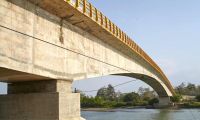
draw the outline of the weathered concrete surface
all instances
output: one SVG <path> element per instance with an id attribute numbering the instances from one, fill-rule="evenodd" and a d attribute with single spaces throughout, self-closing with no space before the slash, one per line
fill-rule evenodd
<path id="1" fill-rule="evenodd" d="M 148 64 L 133 54 L 124 54 L 121 50 L 117 49 L 110 44 L 107 44 L 106 39 L 102 40 L 83 30 L 67 22 L 62 20 L 58 17 L 49 13 L 26 0 L 1 0 L 0 5 L 0 42 L 1 40 L 0 48 L 0 79 L 6 82 L 11 82 L 31 80 L 57 79 L 70 80 L 77 80 L 85 78 L 96 77 L 104 75 L 114 74 L 123 75 L 140 79 L 153 87 L 160 96 L 172 96 L 171 84 L 164 80 L 161 75 L 157 72 Z M 152 78 L 150 79 L 143 79 L 145 78 Z"/>
<path id="2" fill-rule="evenodd" d="M 69 93 L 73 92 L 71 91 L 71 87 L 72 81 L 60 80 L 43 80 L 41 81 L 34 81 L 28 82 L 30 81 L 24 82 L 19 82 L 9 83 L 8 86 L 8 94 L 12 94 L 29 93 L 41 93 L 39 92 L 45 93 L 43 92 L 47 93 L 56 92 Z"/>
<path id="3" fill-rule="evenodd" d="M 1 95 L 0 98 L 0 120 L 81 120 L 80 113 L 80 95 L 78 94 L 72 94 L 71 91 L 71 81 L 51 80 L 43 82 L 45 81 L 22 82 L 10 84 L 8 86 L 8 95 Z"/>
<path id="4" fill-rule="evenodd" d="M 161 106 L 165 106 L 169 105 L 170 99 L 170 97 L 160 97 L 159 99 L 159 103 Z"/>
<path id="5" fill-rule="evenodd" d="M 159 108 L 164 108 L 173 107 L 172 103 L 170 99 L 170 97 L 159 97 L 159 104 L 154 107 Z"/>

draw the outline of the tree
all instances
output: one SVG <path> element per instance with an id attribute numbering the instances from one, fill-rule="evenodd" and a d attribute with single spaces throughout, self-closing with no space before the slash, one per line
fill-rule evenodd
<path id="1" fill-rule="evenodd" d="M 193 95 L 191 96 L 196 95 L 196 88 L 195 84 L 189 83 L 187 86 L 187 94 L 191 95 Z"/>
<path id="2" fill-rule="evenodd" d="M 200 86 L 196 86 L 195 84 L 189 83 L 186 85 L 183 83 L 182 84 L 176 87 L 175 89 L 176 93 L 184 95 L 194 96 L 198 95 L 198 94 L 200 91 Z"/>
<path id="3" fill-rule="evenodd" d="M 116 97 L 116 95 L 115 90 L 113 86 L 109 84 L 107 88 L 107 92 L 108 100 L 110 101 L 114 101 Z"/>
<path id="4" fill-rule="evenodd" d="M 155 91 L 151 91 L 150 88 L 146 88 L 140 87 L 138 91 L 139 94 L 144 101 L 149 101 L 151 99 L 156 97 L 157 96 Z"/>
<path id="5" fill-rule="evenodd" d="M 131 102 L 138 103 L 140 101 L 140 97 L 139 94 L 138 94 L 134 92 L 130 93 L 128 93 L 123 97 L 123 101 L 126 102 Z"/>
<path id="6" fill-rule="evenodd" d="M 185 83 L 181 83 L 180 85 L 175 88 L 175 91 L 180 94 L 185 94 L 185 87 L 186 87 Z"/>
<path id="7" fill-rule="evenodd" d="M 154 98 L 148 101 L 149 106 L 150 105 L 153 105 L 159 103 L 159 102 L 158 98 Z"/>
<path id="8" fill-rule="evenodd" d="M 108 87 L 104 87 L 99 89 L 96 96 L 99 97 L 100 97 L 107 101 L 114 101 L 116 97 L 116 95 L 115 90 L 113 86 L 109 84 Z"/>
<path id="9" fill-rule="evenodd" d="M 177 103 L 181 101 L 182 97 L 180 94 L 177 94 L 175 95 L 170 98 L 172 102 L 173 102 Z"/>
<path id="10" fill-rule="evenodd" d="M 196 88 L 195 84 L 190 83 L 187 85 L 187 89 L 191 90 L 195 90 Z"/>
<path id="11" fill-rule="evenodd" d="M 101 88 L 100 88 L 97 93 L 96 97 L 100 97 L 104 99 L 104 100 L 107 99 L 107 88 L 105 87 Z"/>
<path id="12" fill-rule="evenodd" d="M 196 98 L 199 103 L 200 101 L 200 95 L 197 95 Z"/>
<path id="13" fill-rule="evenodd" d="M 200 85 L 198 85 L 197 88 L 198 93 L 200 93 Z"/>

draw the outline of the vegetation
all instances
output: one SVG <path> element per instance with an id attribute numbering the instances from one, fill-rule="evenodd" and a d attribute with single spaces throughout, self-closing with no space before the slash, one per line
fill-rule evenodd
<path id="1" fill-rule="evenodd" d="M 181 102 L 182 96 L 179 94 L 174 95 L 176 96 L 171 97 L 171 101 L 175 103 L 177 103 Z"/>
<path id="2" fill-rule="evenodd" d="M 117 95 L 115 92 L 114 87 L 113 86 L 109 84 L 107 88 L 105 87 L 102 88 L 98 90 L 97 95 L 97 97 L 99 97 L 106 101 L 114 101 L 116 99 Z"/>
<path id="3" fill-rule="evenodd" d="M 129 93 L 125 93 L 123 94 L 119 92 L 115 92 L 115 90 L 113 86 L 111 85 L 106 86 L 108 87 L 103 87 L 99 89 L 96 96 L 95 97 L 89 96 L 84 95 L 86 94 L 81 94 L 81 107 L 84 108 L 115 108 L 124 107 L 141 106 L 145 106 L 149 104 L 153 105 L 151 104 L 158 103 L 158 99 L 155 99 L 156 95 L 154 91 L 150 91 L 150 89 L 148 88 L 143 88 L 141 87 L 138 91 L 138 93 L 134 92 Z"/>
<path id="4" fill-rule="evenodd" d="M 199 103 L 200 101 L 200 95 L 197 95 L 196 98 Z"/>
<path id="5" fill-rule="evenodd" d="M 81 93 L 81 107 L 84 108 L 117 108 L 122 107 L 120 108 L 127 107 L 140 106 L 153 105 L 159 103 L 159 101 L 156 93 L 148 88 L 146 88 L 140 87 L 137 93 L 135 92 L 126 93 L 116 92 L 113 86 L 111 85 L 106 86 L 108 87 L 103 87 L 99 89 L 96 96 L 95 97 L 91 96 L 85 96 L 87 95 Z M 171 97 L 171 101 L 177 104 L 181 106 L 179 107 L 192 108 L 200 108 L 200 87 L 190 83 L 186 85 L 187 84 L 182 83 L 182 84 L 176 87 L 175 90 L 177 94 L 175 96 Z M 192 98 L 197 98 L 194 100 L 183 100 L 183 97 L 181 97 L 186 95 L 187 96 L 195 96 Z"/>
<path id="6" fill-rule="evenodd" d="M 175 88 L 175 90 L 178 95 L 173 97 L 172 98 L 171 100 L 176 103 L 178 103 L 182 105 L 182 107 L 187 108 L 200 108 L 200 85 L 196 85 L 191 83 L 188 83 L 187 85 L 184 83 L 181 84 Z M 186 99 L 187 100 L 182 99 L 181 95 L 182 96 L 193 96 L 191 97 L 195 99 L 188 99 L 190 100 Z"/>
<path id="7" fill-rule="evenodd" d="M 184 103 L 184 108 L 200 108 L 200 102 L 196 102 L 192 101 L 194 102 L 188 102 Z"/>
<path id="8" fill-rule="evenodd" d="M 153 105 L 159 103 L 159 102 L 158 98 L 154 98 L 150 100 L 149 100 L 148 104 L 151 105 Z"/>
<path id="9" fill-rule="evenodd" d="M 196 86 L 195 84 L 189 83 L 187 85 L 184 83 L 181 84 L 175 88 L 176 93 L 183 95 L 194 96 L 200 95 L 200 85 Z"/>

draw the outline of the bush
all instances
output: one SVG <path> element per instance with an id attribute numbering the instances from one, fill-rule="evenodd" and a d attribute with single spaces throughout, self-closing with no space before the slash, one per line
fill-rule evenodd
<path id="1" fill-rule="evenodd" d="M 118 102 L 114 105 L 112 106 L 116 108 L 122 107 L 126 107 L 126 103 L 124 102 Z"/>

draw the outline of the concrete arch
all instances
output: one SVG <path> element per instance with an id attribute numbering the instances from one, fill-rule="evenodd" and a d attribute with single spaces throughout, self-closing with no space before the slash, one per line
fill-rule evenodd
<path id="1" fill-rule="evenodd" d="M 124 73 L 120 74 L 114 74 L 117 75 L 124 76 L 128 77 L 135 78 L 142 81 L 150 86 L 155 90 L 159 97 L 167 97 L 172 96 L 172 94 L 165 84 L 163 82 L 152 77 L 144 74 L 128 73 Z"/>
<path id="2" fill-rule="evenodd" d="M 157 93 L 159 97 L 168 97 L 173 96 L 173 94 L 168 88 L 163 81 L 162 81 L 151 76 L 146 75 L 141 73 L 112 73 L 114 74 L 110 74 L 99 76 L 101 75 L 97 75 L 93 76 L 95 75 L 86 78 L 84 79 L 91 78 L 96 78 L 109 75 L 118 76 L 122 76 L 127 77 L 134 78 L 141 81 L 145 83 L 154 89 L 156 93 Z"/>

